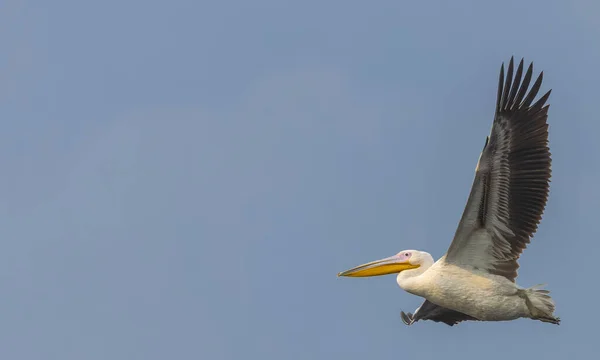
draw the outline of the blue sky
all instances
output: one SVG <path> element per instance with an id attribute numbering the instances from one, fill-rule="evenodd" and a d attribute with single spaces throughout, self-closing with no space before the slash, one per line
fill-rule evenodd
<path id="1" fill-rule="evenodd" d="M 6 0 L 0 7 L 0 167 L 0 231 L 2 248 L 0 252 L 0 357 L 8 359 L 343 359 L 416 358 L 482 359 L 534 356 L 554 359 L 595 354 L 597 281 L 598 216 L 600 172 L 597 111 L 600 55 L 600 7 L 593 1 L 377 1 L 105 1 L 99 2 Z M 553 88 L 549 116 L 553 171 L 550 200 L 538 233 L 522 257 L 518 283 L 524 287 L 546 282 L 556 301 L 561 327 L 527 320 L 499 323 L 464 323 L 453 328 L 427 321 L 406 328 L 398 316 L 401 310 L 413 311 L 422 300 L 398 289 L 393 276 L 364 279 L 338 279 L 335 274 L 352 266 L 414 247 L 441 257 L 450 243 L 467 198 L 478 157 L 492 120 L 499 67 L 512 56 L 534 62 L 534 71 L 545 71 L 543 90 Z"/>

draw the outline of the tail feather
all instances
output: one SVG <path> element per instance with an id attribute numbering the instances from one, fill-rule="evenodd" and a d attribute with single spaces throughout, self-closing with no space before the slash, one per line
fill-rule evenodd
<path id="1" fill-rule="evenodd" d="M 532 320 L 534 319 L 555 324 L 560 324 L 560 318 L 554 316 L 555 304 L 548 291 L 549 290 L 541 289 L 544 285 L 537 285 L 524 290 L 525 297 L 527 306 L 530 312 Z"/>

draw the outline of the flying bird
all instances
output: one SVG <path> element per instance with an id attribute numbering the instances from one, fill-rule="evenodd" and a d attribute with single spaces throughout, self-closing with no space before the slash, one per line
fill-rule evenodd
<path id="1" fill-rule="evenodd" d="M 554 315 L 555 304 L 548 291 L 539 285 L 525 289 L 516 284 L 519 257 L 537 229 L 547 202 L 551 172 L 551 158 L 548 142 L 548 100 L 551 90 L 533 102 L 542 84 L 543 71 L 528 91 L 534 69 L 531 62 L 523 78 L 523 59 L 519 64 L 513 77 L 514 64 L 511 56 L 505 79 L 504 62 L 500 68 L 495 114 L 490 134 L 486 139 L 476 167 L 472 188 L 452 242 L 445 255 L 435 262 L 430 253 L 414 250 L 404 250 L 393 256 L 358 266 L 337 275 L 349 277 L 363 277 L 396 274 L 399 287 L 426 300 L 413 314 L 401 312 L 402 321 L 409 326 L 422 319 L 445 323 L 451 326 L 464 321 L 504 321 L 527 318 L 555 324 L 560 324 L 560 318 Z"/>

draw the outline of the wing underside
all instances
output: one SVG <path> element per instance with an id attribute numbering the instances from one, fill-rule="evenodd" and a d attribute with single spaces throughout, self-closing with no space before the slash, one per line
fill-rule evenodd
<path id="1" fill-rule="evenodd" d="M 523 79 L 523 59 L 519 65 L 513 80 L 513 61 L 511 57 L 506 78 L 504 80 L 504 65 L 501 67 L 495 116 L 490 135 L 487 139 L 476 168 L 475 177 L 467 203 L 452 243 L 446 255 L 446 261 L 454 264 L 481 269 L 493 274 L 501 275 L 514 282 L 517 275 L 518 264 L 517 260 L 535 232 L 540 221 L 547 201 L 551 171 L 551 159 L 548 144 L 548 133 L 547 114 L 549 105 L 545 105 L 550 94 L 550 90 L 536 102 L 531 105 L 541 86 L 543 75 L 542 72 L 528 92 L 534 65 L 530 65 Z"/>

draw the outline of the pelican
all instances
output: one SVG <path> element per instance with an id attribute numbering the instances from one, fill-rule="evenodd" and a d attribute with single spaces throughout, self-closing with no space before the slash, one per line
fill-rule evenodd
<path id="1" fill-rule="evenodd" d="M 523 58 L 518 66 L 513 79 L 513 57 L 511 57 L 505 79 L 503 62 L 500 71 L 495 114 L 490 134 L 486 140 L 478 161 L 470 194 L 452 242 L 445 255 L 435 262 L 430 253 L 414 250 L 404 250 L 390 257 L 364 264 L 338 274 L 347 277 L 364 277 L 397 274 L 397 285 L 407 292 L 425 299 L 413 314 L 401 312 L 401 318 L 407 326 L 421 320 L 431 320 L 452 326 L 463 321 L 505 321 L 526 318 L 559 325 L 561 318 L 554 316 L 555 304 L 548 291 L 540 285 L 524 288 L 516 284 L 519 257 L 537 229 L 547 202 L 551 172 L 551 159 L 548 143 L 547 104 L 551 89 L 533 103 L 542 83 L 543 71 L 528 92 L 534 66 L 531 62 L 523 78 Z"/>

